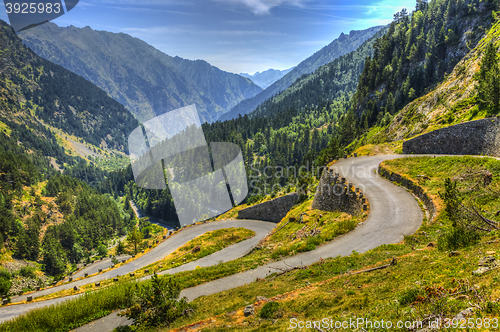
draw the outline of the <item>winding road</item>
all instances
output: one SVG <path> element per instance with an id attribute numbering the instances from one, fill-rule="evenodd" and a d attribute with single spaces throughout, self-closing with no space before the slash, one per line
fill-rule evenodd
<path id="1" fill-rule="evenodd" d="M 194 287 L 182 291 L 181 296 L 185 296 L 191 301 L 201 296 L 214 294 L 253 282 L 257 277 L 263 278 L 274 271 L 273 267 L 280 267 L 312 264 L 326 258 L 350 255 L 354 250 L 361 253 L 385 244 L 396 243 L 402 240 L 404 234 L 412 234 L 421 226 L 423 214 L 414 197 L 404 189 L 393 184 L 376 174 L 379 164 L 385 160 L 407 157 L 403 155 L 393 155 L 391 156 L 376 156 L 342 159 L 331 168 L 352 183 L 361 188 L 370 203 L 370 213 L 366 221 L 347 234 L 339 237 L 313 251 L 302 253 L 286 259 Z M 222 260 L 227 261 L 241 257 L 277 225 L 276 224 L 262 221 L 236 220 L 226 220 L 189 227 L 174 235 L 140 258 L 114 270 L 89 278 L 34 293 L 34 297 L 53 293 L 61 290 L 83 285 L 129 273 L 159 260 L 177 249 L 188 241 L 210 230 L 232 227 L 243 227 L 256 231 L 256 236 L 201 259 L 161 273 L 173 273 L 193 269 L 197 266 L 210 266 Z M 70 296 L 42 302 L 8 306 L 0 308 L 0 322 L 17 316 L 31 309 L 65 301 L 76 296 Z M 110 331 L 115 327 L 125 322 L 124 318 L 118 318 L 114 314 L 77 329 L 77 331 Z"/>

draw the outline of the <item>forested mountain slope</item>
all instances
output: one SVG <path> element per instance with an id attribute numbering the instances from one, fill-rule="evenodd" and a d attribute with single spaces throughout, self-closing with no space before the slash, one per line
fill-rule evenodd
<path id="1" fill-rule="evenodd" d="M 109 240 L 125 233 L 131 226 L 131 213 L 130 206 L 109 195 L 104 195 L 81 181 L 59 173 L 51 164 L 49 157 L 55 158 L 61 167 L 82 178 L 95 168 L 78 171 L 84 164 L 83 160 L 68 154 L 50 128 L 58 128 L 63 135 L 75 135 L 94 145 L 127 152 L 127 135 L 139 124 L 132 114 L 98 87 L 75 74 L 38 56 L 28 49 L 5 22 L 0 22 L 0 127 L 0 250 L 3 260 L 12 258 L 38 262 L 48 275 L 57 275 L 68 271 L 70 264 L 78 263 L 100 245 L 106 246 Z M 2 269 L 0 280 L 0 294 L 7 294 L 13 276 Z M 39 284 L 43 282 L 32 272 L 37 269 L 31 264 L 34 270 L 26 275 L 26 279 Z"/>
<path id="2" fill-rule="evenodd" d="M 410 103 L 399 112 L 391 123 L 379 136 L 392 141 L 408 138 L 447 126 L 491 116 L 499 115 L 498 102 L 500 98 L 500 56 L 500 22 L 497 22 L 477 47 L 461 60 L 445 81 L 438 85 L 436 89 Z M 479 95 L 485 91 L 491 90 L 491 95 L 483 98 Z M 491 65 L 487 64 L 491 58 Z"/>
<path id="3" fill-rule="evenodd" d="M 416 9 L 411 16 L 406 12 L 398 13 L 387 34 L 376 42 L 374 56 L 366 62 L 364 71 L 360 78 L 357 92 L 353 100 L 353 109 L 360 118 L 361 127 L 367 128 L 380 122 L 385 114 L 393 115 L 409 103 L 432 90 L 449 74 L 467 53 L 476 46 L 494 21 L 493 12 L 498 9 L 499 3 L 495 0 L 482 1 L 478 0 L 435 0 L 430 2 L 419 1 Z"/>
<path id="4" fill-rule="evenodd" d="M 249 115 L 252 117 L 268 117 L 289 109 L 293 109 L 300 112 L 309 107 L 313 107 L 355 92 L 358 84 L 359 77 L 363 71 L 366 58 L 373 55 L 373 46 L 377 39 L 384 35 L 388 31 L 384 27 L 372 37 L 366 41 L 356 50 L 340 57 L 329 63 L 320 67 L 313 73 L 309 75 L 304 75 L 295 81 L 290 87 L 274 97 L 267 100 L 257 107 L 258 108 Z"/>
<path id="5" fill-rule="evenodd" d="M 299 78 L 305 74 L 310 74 L 320 67 L 334 60 L 339 57 L 355 50 L 368 39 L 372 36 L 383 27 L 379 26 L 365 30 L 357 31 L 351 31 L 349 35 L 341 34 L 339 38 L 323 48 L 307 59 L 302 62 L 290 72 L 265 90 L 254 97 L 240 103 L 228 112 L 220 117 L 221 121 L 238 117 L 238 115 L 245 115 L 255 110 L 263 102 L 289 87 Z"/>
<path id="6" fill-rule="evenodd" d="M 128 152 L 127 141 L 128 134 L 138 125 L 137 120 L 121 105 L 110 97 L 101 89 L 77 75 L 36 55 L 33 51 L 29 50 L 16 35 L 8 24 L 0 20 L 0 56 L 3 60 L 0 64 L 0 121 L 5 133 L 15 136 L 19 142 L 28 148 L 40 151 L 46 156 L 55 157 L 60 162 L 67 162 L 67 157 L 54 135 L 44 124 L 60 129 L 65 133 L 77 136 L 91 144 L 124 152 Z"/>
<path id="7" fill-rule="evenodd" d="M 24 43 L 34 50 L 37 54 L 78 74 L 105 90 L 110 96 L 127 107 L 141 122 L 158 115 L 194 103 L 203 119 L 212 122 L 239 102 L 257 94 L 263 90 L 248 79 L 235 74 L 225 72 L 201 60 L 192 61 L 166 55 L 148 44 L 127 34 L 93 30 L 89 27 L 79 28 L 72 26 L 66 28 L 48 23 L 21 33 Z"/>

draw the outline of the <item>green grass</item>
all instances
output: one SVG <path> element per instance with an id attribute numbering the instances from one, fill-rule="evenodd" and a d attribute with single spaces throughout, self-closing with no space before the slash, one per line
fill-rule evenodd
<path id="1" fill-rule="evenodd" d="M 61 332 L 70 330 L 107 315 L 112 311 L 119 308 L 125 308 L 131 306 L 129 289 L 134 285 L 131 283 L 123 283 L 92 293 L 86 294 L 66 302 L 46 307 L 33 310 L 20 316 L 14 320 L 0 324 L 0 331 L 11 332 L 27 331 L 36 332 Z"/>
<path id="2" fill-rule="evenodd" d="M 481 308 L 474 313 L 473 318 L 498 318 L 500 314 L 500 305 L 496 302 L 500 295 L 497 284 L 500 280 L 500 270 L 495 270 L 480 276 L 475 276 L 471 273 L 478 268 L 477 262 L 488 251 L 495 251 L 494 256 L 499 259 L 500 230 L 482 236 L 481 244 L 461 248 L 459 256 L 450 257 L 447 252 L 427 245 L 431 242 L 437 243 L 439 237 L 449 226 L 449 222 L 442 212 L 442 206 L 437 203 L 438 217 L 432 224 L 424 224 L 415 234 L 407 235 L 402 243 L 384 245 L 363 254 L 354 253 L 348 257 L 329 259 L 311 266 L 306 270 L 299 270 L 274 279 L 269 278 L 221 293 L 196 299 L 192 303 L 197 313 L 192 317 L 186 317 L 175 323 L 174 328 L 202 321 L 206 323 L 201 331 L 283 331 L 288 329 L 292 318 L 304 321 L 324 318 L 341 321 L 362 317 L 374 320 L 390 320 L 396 324 L 399 320 L 406 321 L 418 321 L 437 312 L 442 314 L 444 318 L 453 318 L 462 310 L 475 305 Z M 433 197 L 438 199 L 437 194 L 444 190 L 443 183 L 445 178 L 459 175 L 469 168 L 475 171 L 487 169 L 495 174 L 492 185 L 499 184 L 500 161 L 489 158 L 456 157 L 399 159 L 385 162 L 386 167 L 415 181 L 430 192 Z M 283 317 L 274 322 L 250 317 L 243 317 L 240 309 L 255 302 L 257 296 L 264 296 L 278 303 Z M 353 275 L 344 272 L 387 264 L 392 257 L 397 257 L 397 265 L 383 270 Z M 418 180 L 417 175 L 427 175 L 431 180 Z M 256 306 L 256 315 L 259 316 L 264 304 Z M 500 207 L 499 201 L 487 208 Z M 466 197 L 468 191 L 461 188 Z M 450 332 L 460 330 L 451 328 Z"/>
<path id="3" fill-rule="evenodd" d="M 255 251 L 246 257 L 208 267 L 200 268 L 175 274 L 176 280 L 183 289 L 191 287 L 248 270 L 254 269 L 271 261 L 270 255 L 274 254 L 279 259 L 302 251 L 309 250 L 325 241 L 344 233 L 355 227 L 366 215 L 352 217 L 346 214 L 323 212 L 309 208 L 313 200 L 311 199 L 299 205 L 294 207 L 277 227 L 278 230 L 282 224 L 286 223 L 288 217 L 298 218 L 300 214 L 304 214 L 304 223 L 311 224 L 317 221 L 322 224 L 323 230 L 321 236 L 306 240 L 292 240 L 285 235 L 294 232 L 298 225 L 298 229 L 303 228 L 303 224 L 292 225 L 292 223 L 279 232 L 271 235 L 264 243 L 270 247 Z M 87 294 L 88 303 L 80 302 L 81 306 L 93 305 L 95 298 L 101 296 L 99 292 L 95 292 Z M 84 317 L 76 317 L 72 323 L 76 325 L 81 325 L 91 320 Z M 120 277 L 119 284 L 130 282 L 141 275 L 139 274 L 135 277 L 126 276 Z M 54 331 L 63 331 L 65 326 L 64 320 L 59 323 L 53 322 Z M 281 250 L 284 241 L 292 250 L 286 253 Z M 106 310 L 113 310 L 121 307 L 121 302 L 116 302 L 116 306 L 110 305 Z M 36 320 L 38 315 L 45 315 L 43 312 L 33 314 L 32 319 Z M 101 282 L 102 287 L 112 283 L 111 280 Z M 93 284 L 81 288 L 87 290 L 94 289 Z M 99 319 L 98 315 L 94 315 L 92 319 Z M 69 291 L 66 295 L 71 295 L 73 291 Z M 100 317 L 106 315 L 103 310 Z M 123 292 L 117 295 L 122 296 Z M 0 332 L 2 327 L 0 324 Z"/>
<path id="4" fill-rule="evenodd" d="M 0 121 L 0 132 L 2 132 L 6 134 L 7 136 L 11 136 L 10 135 L 12 131 L 9 126 L 4 123 Z"/>
<path id="5" fill-rule="evenodd" d="M 223 249 L 229 246 L 240 242 L 255 236 L 255 232 L 245 228 L 233 228 L 221 229 L 207 232 L 188 242 L 174 252 L 163 259 L 138 270 L 137 273 L 143 273 L 146 269 L 150 270 L 150 273 L 154 271 L 157 272 L 174 268 L 193 261 L 200 259 Z M 190 253 L 191 250 L 200 245 L 200 251 L 194 253 Z M 158 267 L 162 264 L 162 268 Z"/>
<path id="6" fill-rule="evenodd" d="M 493 177 L 492 186 L 496 187 L 500 182 L 500 161 L 492 158 L 480 158 L 467 156 L 465 157 L 423 157 L 403 158 L 386 161 L 382 164 L 389 170 L 404 176 L 416 182 L 432 195 L 438 206 L 441 202 L 438 196 L 440 191 L 444 191 L 444 180 L 447 178 L 454 178 L 460 175 L 466 171 L 475 172 L 483 170 L 488 170 L 493 173 Z M 463 191 L 467 189 L 467 185 L 463 183 L 459 183 L 459 189 Z M 418 175 L 424 175 L 430 178 L 430 180 L 419 179 Z M 500 203 L 500 201 L 492 204 L 492 205 Z"/>
<path id="7" fill-rule="evenodd" d="M 314 250 L 318 245 L 330 241 L 337 236 L 344 234 L 355 228 L 355 226 L 367 216 L 366 212 L 356 216 L 352 216 L 346 213 L 320 211 L 311 208 L 312 200 L 308 200 L 294 207 L 263 242 L 259 248 L 253 252 L 257 255 L 277 259 L 288 256 L 292 256 L 301 252 Z M 320 235 L 313 236 L 306 239 L 295 238 L 294 234 L 305 227 L 311 229 L 315 227 L 321 231 Z"/>
<path id="8" fill-rule="evenodd" d="M 484 308 L 471 317 L 478 318 L 497 318 L 500 313 L 500 306 L 493 302 L 500 295 L 496 285 L 500 278 L 497 271 L 478 277 L 473 277 L 471 273 L 477 266 L 477 261 L 481 256 L 478 252 L 478 247 L 473 247 L 463 250 L 460 257 L 450 257 L 445 253 L 435 249 L 413 251 L 406 246 L 404 250 L 373 250 L 365 254 L 328 260 L 321 264 L 315 264 L 307 270 L 293 273 L 272 280 L 268 279 L 211 296 L 199 298 L 192 302 L 197 312 L 194 317 L 180 319 L 173 327 L 178 327 L 212 318 L 212 322 L 201 331 L 286 331 L 290 326 L 290 319 L 295 318 L 301 321 L 327 319 L 337 321 L 346 321 L 363 317 L 372 320 L 389 320 L 395 324 L 399 321 L 418 321 L 434 312 L 442 312 L 445 318 L 453 318 L 459 311 L 470 307 L 469 301 Z M 238 310 L 249 304 L 254 303 L 256 296 L 265 296 L 280 304 L 283 317 L 274 322 L 261 320 L 253 317 L 243 318 Z M 398 264 L 387 269 L 354 275 L 344 274 L 347 269 L 357 269 L 363 266 L 381 265 L 388 262 L 387 257 L 398 256 Z M 440 299 L 437 292 L 448 295 L 459 291 L 463 297 L 456 295 Z M 498 249 L 498 244 L 479 247 L 483 250 Z M 258 316 L 264 305 L 260 303 L 255 310 Z M 497 234 L 491 236 L 487 240 L 498 239 Z M 236 310 L 236 314 L 227 314 Z M 408 331 L 395 328 L 396 331 Z"/>

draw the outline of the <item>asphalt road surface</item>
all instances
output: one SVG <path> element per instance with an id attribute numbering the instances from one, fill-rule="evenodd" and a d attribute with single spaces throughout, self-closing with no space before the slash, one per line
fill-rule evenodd
<path id="1" fill-rule="evenodd" d="M 253 282 L 257 277 L 262 278 L 275 271 L 273 267 L 295 266 L 300 264 L 309 265 L 323 259 L 351 254 L 353 250 L 362 253 L 384 244 L 396 243 L 402 240 L 404 235 L 413 233 L 422 225 L 423 213 L 412 195 L 402 188 L 392 184 L 376 174 L 379 164 L 385 160 L 406 157 L 402 155 L 394 156 L 376 156 L 345 159 L 336 163 L 332 169 L 360 188 L 368 199 L 370 204 L 370 214 L 365 222 L 349 233 L 339 237 L 313 251 L 302 253 L 287 259 L 181 291 L 181 296 L 185 296 L 191 301 L 201 296 L 214 294 Z M 233 220 L 203 224 L 185 229 L 137 260 L 110 272 L 91 278 L 38 292 L 35 296 L 46 294 L 76 285 L 82 285 L 128 273 L 150 264 L 164 257 L 191 239 L 210 230 L 231 227 L 246 227 L 255 231 L 257 235 L 251 239 L 237 244 L 192 263 L 163 273 L 171 273 L 192 269 L 197 266 L 206 266 L 214 264 L 221 260 L 230 260 L 241 256 L 270 231 L 276 224 L 257 221 Z M 12 318 L 32 309 L 64 301 L 73 297 L 67 297 L 41 302 L 0 308 L 0 321 Z M 126 319 L 111 315 L 75 330 L 79 332 L 96 331 L 104 332 L 126 323 Z M 243 242 L 248 242 L 248 246 L 242 246 Z"/>
<path id="2" fill-rule="evenodd" d="M 275 223 L 259 221 L 245 220 L 231 220 L 227 221 L 218 221 L 190 227 L 186 228 L 162 242 L 139 258 L 127 264 L 115 269 L 95 276 L 35 292 L 30 294 L 34 298 L 54 293 L 59 291 L 73 288 L 75 286 L 79 287 L 118 276 L 126 275 L 162 259 L 189 241 L 209 231 L 234 227 L 244 227 L 254 231 L 257 235 L 230 247 L 241 255 L 249 250 L 263 238 L 275 227 Z M 14 317 L 32 309 L 67 300 L 73 296 L 69 296 L 63 298 L 47 301 L 8 306 L 0 308 L 0 322 Z M 219 254 L 231 255 L 234 253 L 223 250 L 216 253 L 218 254 L 212 264 L 226 258 Z M 12 302 L 14 302 L 26 300 L 26 295 L 22 296 L 12 297 Z M 215 257 L 210 257 L 210 261 Z"/>

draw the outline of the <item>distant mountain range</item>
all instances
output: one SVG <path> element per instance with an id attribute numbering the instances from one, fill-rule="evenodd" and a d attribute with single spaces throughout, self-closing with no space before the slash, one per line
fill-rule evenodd
<path id="1" fill-rule="evenodd" d="M 240 73 L 239 75 L 250 79 L 256 84 L 262 88 L 265 89 L 280 79 L 296 67 L 293 67 L 285 70 L 281 70 L 271 69 L 261 72 L 256 72 L 255 74 L 251 75 L 247 73 Z"/>
<path id="2" fill-rule="evenodd" d="M 145 121 L 157 115 L 191 104 L 195 104 L 203 120 L 211 122 L 229 110 L 239 102 L 259 93 L 263 90 L 249 79 L 223 71 L 201 60 L 192 61 L 166 55 L 145 42 L 126 34 L 92 30 L 90 27 L 78 28 L 72 26 L 65 28 L 52 23 L 47 23 L 19 34 L 23 42 L 40 56 L 65 68 L 85 78 L 105 90 L 108 94 L 127 108 L 141 121 Z"/>
<path id="3" fill-rule="evenodd" d="M 313 73 L 308 75 L 304 75 L 295 81 L 290 87 L 262 103 L 252 112 L 252 116 L 259 117 L 272 117 L 292 109 L 300 112 L 319 105 L 324 105 L 333 100 L 349 99 L 356 90 L 360 76 L 364 69 L 366 57 L 373 57 L 375 42 L 387 32 L 387 28 L 382 28 L 374 35 L 366 41 L 356 50 L 340 57 L 329 63 L 320 67 Z"/>
<path id="4" fill-rule="evenodd" d="M 382 28 L 382 25 L 364 30 L 356 31 L 351 31 L 347 36 L 343 33 L 335 40 L 302 62 L 282 78 L 254 97 L 241 102 L 228 112 L 223 115 L 218 119 L 222 121 L 238 117 L 239 114 L 243 115 L 248 114 L 255 110 L 258 106 L 267 100 L 288 88 L 298 79 L 302 76 L 310 74 L 322 66 L 333 61 L 339 57 L 355 50 L 362 44 Z"/>

